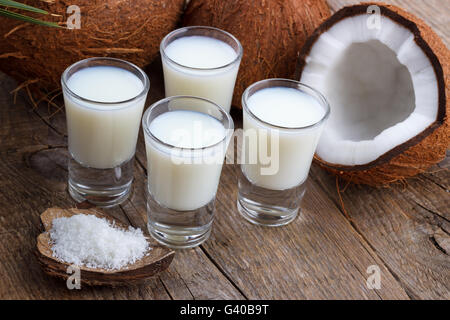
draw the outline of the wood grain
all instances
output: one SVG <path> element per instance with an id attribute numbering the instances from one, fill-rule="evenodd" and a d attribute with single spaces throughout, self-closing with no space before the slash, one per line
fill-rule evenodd
<path id="1" fill-rule="evenodd" d="M 67 209 L 75 205 L 66 191 L 67 171 L 67 140 L 64 113 L 53 114 L 56 109 L 43 103 L 34 111 L 22 91 L 14 105 L 11 92 L 17 85 L 8 76 L 0 75 L 0 298 L 49 299 L 278 299 L 321 299 L 325 298 L 346 299 L 354 298 L 363 299 L 450 299 L 449 223 L 450 190 L 449 159 L 427 173 L 410 180 L 404 185 L 395 185 L 388 189 L 377 189 L 361 186 L 350 186 L 341 192 L 344 208 L 337 192 L 335 179 L 313 164 L 301 217 L 288 226 L 275 229 L 252 226 L 244 221 L 237 212 L 235 203 L 237 194 L 236 175 L 237 166 L 231 165 L 224 166 L 217 198 L 217 211 L 211 239 L 199 248 L 177 252 L 175 259 L 166 271 L 138 286 L 111 289 L 84 287 L 80 290 L 68 290 L 63 282 L 49 277 L 43 273 L 33 252 L 36 244 L 36 236 L 42 231 L 38 215 L 48 207 L 59 206 Z M 132 195 L 122 206 L 106 210 L 108 214 L 123 222 L 142 228 L 146 227 L 146 203 L 145 199 L 146 167 L 145 149 L 141 131 L 137 148 L 135 168 L 135 181 Z M 450 0 L 398 0 L 385 2 L 400 5 L 427 21 L 448 45 L 450 37 L 449 20 Z M 156 61 L 146 70 L 151 81 L 150 104 L 164 96 L 160 61 Z M 367 268 L 372 265 L 379 266 L 381 273 L 381 290 L 371 290 L 366 287 Z M 328 0 L 334 11 L 343 5 L 358 2 L 349 0 Z M 239 127 L 240 113 L 233 110 L 232 115 Z"/>
<path id="2" fill-rule="evenodd" d="M 448 195 L 448 184 L 450 177 L 447 171 L 447 189 L 445 190 L 428 180 L 422 175 L 415 179 L 409 179 L 406 185 L 394 185 L 387 189 L 377 189 L 360 186 L 350 186 L 342 193 L 343 205 L 353 227 L 370 245 L 400 283 L 411 298 L 419 298 L 448 299 L 450 295 L 450 260 L 448 246 L 444 248 L 440 247 L 439 243 L 448 243 L 450 238 L 448 217 L 450 205 L 450 199 Z M 314 166 L 311 176 L 333 199 L 336 204 L 340 206 L 340 200 L 334 185 L 335 179 Z M 344 183 L 339 187 L 344 190 Z"/>
<path id="3" fill-rule="evenodd" d="M 310 181 L 307 186 L 308 190 L 303 203 L 302 214 L 298 219 L 289 225 L 281 228 L 271 228 L 257 227 L 244 222 L 235 209 L 236 195 L 236 181 L 232 174 L 233 166 L 227 166 L 222 176 L 221 189 L 218 194 L 217 215 L 212 241 L 205 243 L 204 247 L 211 257 L 218 262 L 249 298 L 260 298 L 271 299 L 275 287 L 278 297 L 285 299 L 403 299 L 408 297 L 374 253 L 355 232 L 323 191 Z M 367 268 L 372 265 L 379 265 L 386 278 L 385 286 L 378 290 L 369 290 L 366 285 Z M 228 194 L 232 194 L 231 200 Z"/>

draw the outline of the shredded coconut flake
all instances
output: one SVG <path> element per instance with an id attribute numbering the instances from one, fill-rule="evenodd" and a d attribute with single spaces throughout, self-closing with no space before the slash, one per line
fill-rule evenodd
<path id="1" fill-rule="evenodd" d="M 53 256 L 65 262 L 81 266 L 111 270 L 120 269 L 135 262 L 143 257 L 149 249 L 148 243 L 145 238 L 141 229 L 130 227 L 126 230 L 117 227 L 112 223 L 105 219 L 99 218 L 93 215 L 79 214 L 68 217 L 54 218 L 50 232 L 50 237 L 52 241 L 52 248 Z"/>

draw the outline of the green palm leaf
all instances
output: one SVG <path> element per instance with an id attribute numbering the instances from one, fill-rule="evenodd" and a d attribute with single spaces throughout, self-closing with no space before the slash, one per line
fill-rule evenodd
<path id="1" fill-rule="evenodd" d="M 6 17 L 24 21 L 40 25 L 51 27 L 62 28 L 58 24 L 54 22 L 50 22 L 37 19 L 24 15 L 1 8 L 0 9 L 0 16 L 4 16 Z M 28 11 L 43 14 L 48 14 L 48 12 L 44 10 L 40 9 L 14 1 L 10 0 L 0 0 L 0 6 L 8 8 L 14 8 Z"/>
<path id="2" fill-rule="evenodd" d="M 3 16 L 32 23 L 46 26 L 50 27 L 54 27 L 61 28 L 57 23 L 44 21 L 30 17 L 20 14 L 3 9 L 0 8 L 0 16 Z"/>
<path id="3" fill-rule="evenodd" d="M 48 14 L 48 12 L 44 10 L 40 9 L 24 4 L 15 1 L 9 0 L 0 0 L 0 5 L 2 6 L 20 9 L 38 13 L 43 14 Z"/>

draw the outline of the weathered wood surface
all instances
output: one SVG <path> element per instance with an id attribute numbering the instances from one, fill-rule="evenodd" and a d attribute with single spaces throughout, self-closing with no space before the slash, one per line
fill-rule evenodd
<path id="1" fill-rule="evenodd" d="M 301 217 L 291 224 L 277 229 L 258 227 L 246 223 L 238 214 L 235 206 L 237 193 L 236 166 L 225 165 L 218 193 L 216 218 L 211 239 L 199 248 L 178 252 L 168 270 L 136 287 L 122 288 L 95 288 L 83 287 L 81 291 L 67 289 L 64 282 L 49 277 L 42 272 L 34 253 L 37 235 L 42 231 L 38 217 L 46 208 L 56 206 L 67 208 L 75 205 L 66 191 L 67 167 L 67 144 L 64 115 L 60 113 L 48 119 L 55 109 L 42 104 L 33 111 L 24 94 L 18 95 L 15 105 L 10 92 L 17 86 L 10 78 L 0 73 L 0 298 L 51 299 L 168 299 L 321 299 L 325 298 L 344 299 L 354 298 L 369 299 L 450 298 L 450 210 L 448 159 L 425 174 L 388 189 L 340 185 L 344 210 L 337 192 L 335 179 L 313 164 Z M 146 162 L 142 133 L 137 150 L 134 190 L 131 198 L 118 208 L 107 210 L 109 214 L 125 223 L 144 228 L 146 223 L 144 187 L 146 176 Z M 426 20 L 443 38 L 448 46 L 450 37 L 448 26 L 450 0 L 386 1 L 399 4 Z M 163 97 L 160 63 L 156 62 L 147 70 L 151 78 L 150 103 Z M 371 290 L 366 287 L 367 267 L 377 264 L 381 271 L 381 290 Z M 340 6 L 357 1 L 329 0 L 331 7 L 336 11 Z M 240 123 L 240 112 L 233 112 L 236 123 Z"/>

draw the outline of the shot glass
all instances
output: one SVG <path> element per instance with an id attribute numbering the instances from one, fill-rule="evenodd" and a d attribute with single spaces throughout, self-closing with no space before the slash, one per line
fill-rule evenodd
<path id="1" fill-rule="evenodd" d="M 314 89 L 293 80 L 279 79 L 268 79 L 255 83 L 247 88 L 242 97 L 243 115 L 243 149 L 241 161 L 241 168 L 238 180 L 238 197 L 237 204 L 238 210 L 243 217 L 252 223 L 265 226 L 281 226 L 290 223 L 299 213 L 301 201 L 305 193 L 305 184 L 313 157 L 323 128 L 330 113 L 330 107 L 323 95 Z"/>
<path id="2" fill-rule="evenodd" d="M 216 104 L 203 98 L 184 96 L 174 96 L 162 100 L 152 105 L 144 114 L 142 121 L 146 147 L 148 179 L 147 208 L 149 233 L 160 243 L 173 248 L 187 248 L 197 246 L 204 242 L 209 237 L 214 217 L 215 207 L 215 198 L 226 151 L 234 129 L 234 124 L 228 113 Z"/>
<path id="3" fill-rule="evenodd" d="M 98 57 L 82 60 L 68 67 L 62 75 L 61 80 L 64 98 L 68 133 L 68 147 L 70 155 L 69 166 L 68 190 L 70 194 L 76 201 L 81 202 L 86 200 L 98 206 L 105 207 L 114 206 L 126 200 L 130 192 L 133 179 L 133 162 L 141 118 L 146 98 L 150 85 L 147 75 L 139 68 L 133 64 L 119 59 Z"/>
<path id="4" fill-rule="evenodd" d="M 214 102 L 229 112 L 233 95 L 236 78 L 243 52 L 241 44 L 232 34 L 216 28 L 203 26 L 194 26 L 178 29 L 168 34 L 161 42 L 160 49 L 163 67 L 166 97 L 178 95 L 188 95 L 206 98 Z"/>

